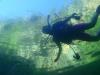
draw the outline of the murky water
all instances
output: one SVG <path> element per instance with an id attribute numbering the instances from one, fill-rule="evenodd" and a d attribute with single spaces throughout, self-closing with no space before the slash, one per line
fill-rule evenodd
<path id="1" fill-rule="evenodd" d="M 100 46 L 100 41 L 94 42 L 79 41 L 79 40 L 74 41 L 75 45 L 71 45 L 72 47 L 71 49 L 70 45 L 64 44 L 62 44 L 62 49 L 63 49 L 60 57 L 58 61 L 56 62 L 54 62 L 54 61 L 57 56 L 58 52 L 58 48 L 52 39 L 52 36 L 42 33 L 42 27 L 47 24 L 47 16 L 44 16 L 39 14 L 37 15 L 33 15 L 26 18 L 21 18 L 6 20 L 1 20 L 0 23 L 0 74 L 3 75 L 52 75 L 50 74 L 57 75 L 99 75 L 100 73 L 99 71 L 100 67 L 100 49 L 99 44 Z M 100 6 L 100 0 L 72 0 L 71 4 L 67 6 L 67 5 L 60 10 L 61 11 L 57 13 L 55 11 L 51 13 L 50 12 L 51 17 L 50 22 L 52 24 L 63 19 L 60 19 L 70 15 L 75 12 L 82 15 L 82 16 L 81 20 L 77 21 L 73 19 L 69 22 L 72 24 L 74 24 L 88 22 L 92 19 L 91 18 L 95 12 L 96 9 L 99 4 Z M 86 31 L 88 33 L 94 35 L 96 35 L 96 33 L 100 28 L 100 16 L 95 27 L 91 29 Z M 72 48 L 77 52 L 79 53 L 81 57 L 80 60 L 77 60 L 73 58 L 74 53 L 72 49 Z M 67 1 L 68 0 L 64 1 L 67 2 Z M 58 14 L 58 18 L 57 16 Z"/>

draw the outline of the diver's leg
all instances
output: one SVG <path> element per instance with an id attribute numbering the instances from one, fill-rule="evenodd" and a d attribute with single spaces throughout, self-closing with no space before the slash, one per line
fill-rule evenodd
<path id="1" fill-rule="evenodd" d="M 92 18 L 90 22 L 86 23 L 77 24 L 71 28 L 73 28 L 73 30 L 78 31 L 83 31 L 91 28 L 95 26 L 97 22 L 98 17 L 100 13 L 100 6 L 98 6 L 95 13 Z"/>
<path id="2" fill-rule="evenodd" d="M 84 31 L 91 28 L 95 26 L 98 18 L 98 14 L 95 14 L 92 19 L 89 23 L 85 23 L 77 24 L 73 26 L 72 27 L 73 30 L 78 31 Z"/>
<path id="3" fill-rule="evenodd" d="M 100 39 L 100 33 L 99 33 L 96 35 L 92 35 L 82 32 L 84 33 L 80 33 L 76 35 L 76 39 L 79 40 L 91 42 L 95 41 L 99 41 Z"/>

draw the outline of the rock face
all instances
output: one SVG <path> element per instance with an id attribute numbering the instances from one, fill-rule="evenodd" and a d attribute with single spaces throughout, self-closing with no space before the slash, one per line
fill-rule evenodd
<path id="1" fill-rule="evenodd" d="M 73 2 L 70 6 L 69 9 L 69 13 L 78 12 L 76 13 L 82 14 L 82 22 L 88 22 L 94 13 L 98 5 L 100 5 L 100 0 L 74 0 L 76 1 L 73 0 Z"/>
<path id="2" fill-rule="evenodd" d="M 95 9 L 99 4 L 100 6 L 100 0 L 81 0 L 85 7 L 89 9 Z"/>
<path id="3" fill-rule="evenodd" d="M 93 13 L 90 11 L 94 11 L 96 9 L 99 4 L 100 6 L 100 0 L 82 0 L 83 6 L 84 7 L 83 10 L 85 10 L 86 13 Z"/>

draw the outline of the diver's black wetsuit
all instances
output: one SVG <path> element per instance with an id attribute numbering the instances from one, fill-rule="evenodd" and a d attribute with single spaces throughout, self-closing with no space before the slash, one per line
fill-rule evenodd
<path id="1" fill-rule="evenodd" d="M 73 40 L 77 40 L 90 41 L 96 41 L 100 40 L 100 34 L 95 35 L 97 36 L 91 35 L 85 32 L 85 30 L 89 29 L 95 26 L 97 21 L 97 19 L 99 15 L 97 14 L 95 14 L 92 19 L 91 22 L 87 23 L 75 24 L 77 25 L 72 26 L 67 24 L 62 21 L 55 23 L 52 28 L 52 34 L 54 41 L 61 42 L 68 44 L 70 44 Z"/>
<path id="2" fill-rule="evenodd" d="M 70 16 L 66 19 L 65 20 L 54 23 L 52 26 L 49 26 L 51 25 L 47 26 L 47 30 L 44 26 L 43 31 L 43 32 L 47 34 L 54 36 L 53 37 L 54 42 L 56 43 L 59 48 L 59 50 L 57 58 L 55 60 L 56 62 L 59 58 L 62 50 L 61 43 L 62 41 L 62 43 L 71 44 L 73 40 L 79 40 L 93 42 L 91 41 L 96 41 L 100 40 L 100 32 L 97 33 L 97 35 L 91 35 L 85 32 L 85 30 L 87 30 L 95 26 L 99 15 L 100 13 L 100 5 L 99 5 L 96 10 L 95 14 L 90 22 L 86 23 L 82 23 L 74 25 L 69 25 L 68 22 L 72 17 L 73 19 L 73 16 Z"/>

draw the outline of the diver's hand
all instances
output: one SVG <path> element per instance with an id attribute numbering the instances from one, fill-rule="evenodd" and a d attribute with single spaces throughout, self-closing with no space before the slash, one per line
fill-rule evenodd
<path id="1" fill-rule="evenodd" d="M 73 18 L 76 14 L 77 16 L 77 13 L 73 13 L 72 16 Z"/>
<path id="2" fill-rule="evenodd" d="M 57 57 L 54 61 L 55 62 L 59 61 L 58 60 Z"/>
<path id="3" fill-rule="evenodd" d="M 73 59 L 74 58 L 78 60 L 80 59 L 80 57 L 79 53 L 75 53 L 75 55 L 73 55 Z"/>
<path id="4" fill-rule="evenodd" d="M 57 62 L 60 56 L 56 56 L 58 57 L 53 61 L 56 62 Z"/>
<path id="5" fill-rule="evenodd" d="M 100 12 L 100 5 L 99 5 L 96 10 L 96 12 L 99 16 Z"/>
<path id="6" fill-rule="evenodd" d="M 77 20 L 80 20 L 81 16 L 80 17 L 77 13 L 73 13 L 72 15 L 72 19 L 73 18 Z"/>

